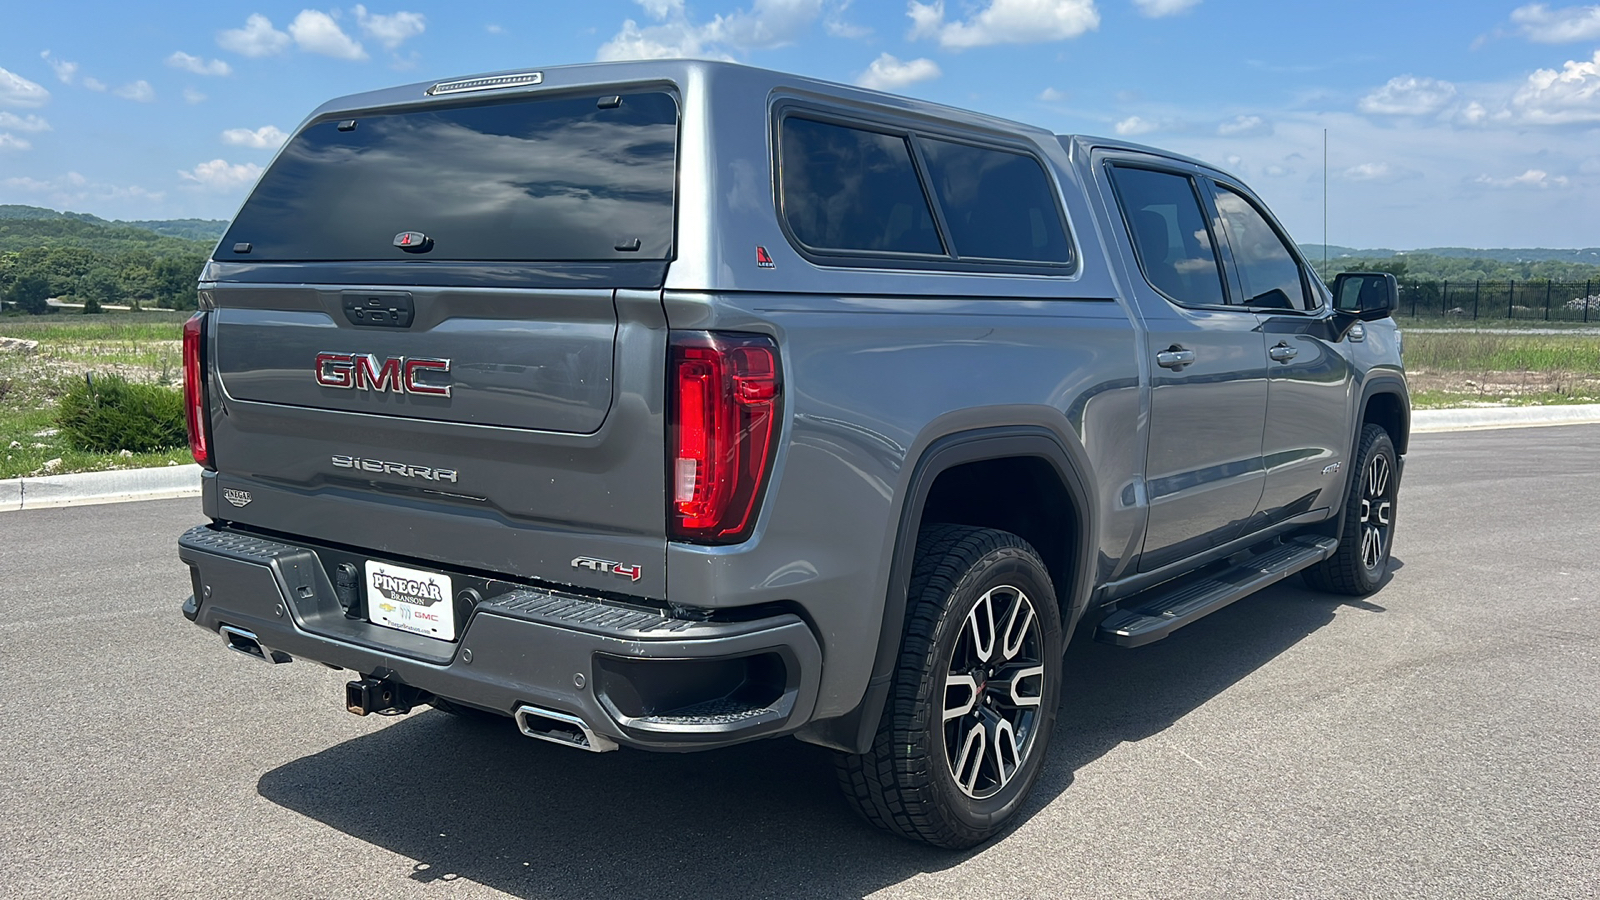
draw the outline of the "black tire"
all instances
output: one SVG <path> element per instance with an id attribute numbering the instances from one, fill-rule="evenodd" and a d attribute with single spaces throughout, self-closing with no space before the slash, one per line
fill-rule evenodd
<path id="1" fill-rule="evenodd" d="M 1317 590 L 1354 596 L 1366 596 L 1377 590 L 1388 570 L 1396 517 L 1399 470 L 1393 441 L 1381 426 L 1367 424 L 1363 430 L 1345 501 L 1345 517 L 1338 550 L 1328 559 L 1305 570 L 1302 575 L 1307 585 Z"/>
<path id="2" fill-rule="evenodd" d="M 905 633 L 890 692 L 872 748 L 863 755 L 838 754 L 837 772 L 843 791 L 866 820 L 895 834 L 948 849 L 963 849 L 979 844 L 1004 828 L 1023 803 L 1041 771 L 1060 700 L 1062 630 L 1057 598 L 1048 572 L 1033 547 L 1015 535 L 998 530 L 938 524 L 920 533 L 909 590 Z"/>

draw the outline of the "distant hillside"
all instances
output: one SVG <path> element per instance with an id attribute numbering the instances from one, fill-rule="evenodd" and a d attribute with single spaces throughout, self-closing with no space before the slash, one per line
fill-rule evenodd
<path id="1" fill-rule="evenodd" d="M 0 253 L 45 247 L 73 247 L 111 256 L 132 252 L 157 257 L 209 254 L 217 239 L 198 240 L 161 234 L 145 228 L 102 220 L 61 216 L 54 218 L 34 218 L 0 217 Z"/>
<path id="2" fill-rule="evenodd" d="M 202 241 L 214 245 L 225 231 L 228 223 L 224 220 L 186 219 L 164 220 L 136 220 L 130 221 L 108 220 L 86 213 L 62 212 L 50 209 L 23 205 L 0 205 L 0 224 L 9 220 L 36 221 L 75 221 L 94 225 L 135 228 L 163 236 Z"/>
<path id="3" fill-rule="evenodd" d="M 1521 248 L 1478 249 L 1454 247 L 1425 248 L 1406 251 L 1387 249 L 1360 249 L 1328 244 L 1328 254 L 1330 258 L 1384 259 L 1399 256 L 1405 257 L 1421 255 L 1461 259 L 1482 259 L 1502 263 L 1558 262 L 1600 266 L 1600 248 L 1569 249 Z M 1320 260 L 1322 256 L 1322 244 L 1301 244 L 1302 251 L 1311 259 Z"/>

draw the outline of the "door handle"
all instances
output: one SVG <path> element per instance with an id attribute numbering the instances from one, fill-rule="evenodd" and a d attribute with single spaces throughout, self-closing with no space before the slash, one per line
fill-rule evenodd
<path id="1" fill-rule="evenodd" d="M 1290 346 L 1285 343 L 1281 343 L 1269 349 L 1269 356 L 1272 360 L 1280 362 L 1286 362 L 1297 356 L 1299 351 L 1295 348 Z"/>
<path id="2" fill-rule="evenodd" d="M 1195 352 L 1174 344 L 1168 350 L 1157 352 L 1156 357 L 1157 364 L 1165 369 L 1179 370 L 1185 366 L 1193 363 L 1196 357 Z"/>

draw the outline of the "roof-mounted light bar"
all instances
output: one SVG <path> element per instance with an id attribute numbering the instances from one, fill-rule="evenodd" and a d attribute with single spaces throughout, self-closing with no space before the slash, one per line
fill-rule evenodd
<path id="1" fill-rule="evenodd" d="M 424 93 L 431 96 L 532 86 L 541 84 L 543 80 L 542 72 L 528 72 L 513 74 L 466 79 L 436 83 Z"/>

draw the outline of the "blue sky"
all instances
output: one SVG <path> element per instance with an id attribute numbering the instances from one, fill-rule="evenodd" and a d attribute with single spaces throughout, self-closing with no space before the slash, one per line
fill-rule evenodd
<path id="1" fill-rule="evenodd" d="M 1368 2 L 1305 4 L 1266 0 L 954 0 L 906 3 L 859 0 L 591 0 L 587 2 L 307 5 L 264 0 L 241 6 L 173 0 L 155 4 L 2 1 L 0 37 L 0 200 L 94 213 L 109 218 L 230 217 L 281 141 L 316 105 L 333 96 L 387 85 L 500 69 L 663 54 L 721 58 L 885 89 L 1021 120 L 1062 132 L 1118 135 L 1202 157 L 1246 178 L 1303 243 L 1322 240 L 1322 131 L 1330 130 L 1329 242 L 1362 247 L 1600 246 L 1600 7 L 1463 0 L 1448 3 Z"/>

